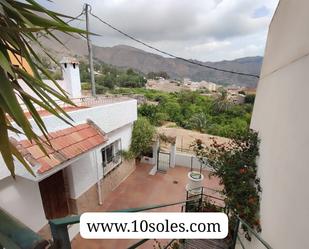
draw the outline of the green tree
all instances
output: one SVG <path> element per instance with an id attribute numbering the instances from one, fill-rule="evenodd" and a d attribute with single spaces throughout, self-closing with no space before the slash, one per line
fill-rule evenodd
<path id="1" fill-rule="evenodd" d="M 207 118 L 205 114 L 201 112 L 191 115 L 193 116 L 187 121 L 186 129 L 187 128 L 199 131 L 200 132 L 206 132 L 208 123 Z"/>
<path id="2" fill-rule="evenodd" d="M 0 141 L 0 151 L 5 162 L 12 175 L 15 176 L 14 157 L 18 159 L 26 168 L 29 172 L 34 174 L 28 164 L 14 146 L 10 143 L 9 136 L 9 132 L 22 133 L 30 140 L 36 143 L 47 154 L 38 135 L 34 131 L 18 99 L 18 96 L 42 133 L 48 141 L 47 129 L 37 110 L 37 106 L 45 110 L 66 122 L 70 124 L 70 118 L 54 99 L 58 99 L 69 104 L 73 104 L 68 98 L 64 91 L 52 77 L 48 71 L 44 66 L 44 62 L 39 58 L 31 46 L 35 44 L 40 47 L 36 35 L 39 31 L 49 37 L 54 37 L 50 30 L 57 30 L 63 32 L 84 32 L 70 26 L 60 19 L 62 15 L 46 9 L 33 0 L 20 1 L 4 0 L 0 2 L 1 7 L 0 16 L 0 24 L 2 32 L 0 32 L 0 52 L 1 56 L 0 71 Z M 16 79 L 22 79 L 26 85 L 36 93 L 36 97 L 30 96 Z M 14 66 L 9 53 L 13 55 L 20 65 L 24 65 L 28 64 L 32 72 L 24 70 L 21 66 Z M 44 83 L 41 75 L 53 81 L 54 88 Z M 47 51 L 42 48 L 46 55 L 51 58 Z"/>
<path id="3" fill-rule="evenodd" d="M 228 98 L 228 94 L 226 90 L 222 90 L 218 93 L 220 94 L 215 100 L 213 106 L 213 110 L 217 113 L 223 112 L 228 110 L 231 106 L 231 103 L 229 99 Z"/>
<path id="4" fill-rule="evenodd" d="M 89 67 L 88 63 L 83 62 L 85 61 L 80 61 L 79 67 L 80 71 L 80 74 L 81 82 L 90 82 L 90 78 Z"/>
<path id="5" fill-rule="evenodd" d="M 132 136 L 130 150 L 134 156 L 135 158 L 139 158 L 144 154 L 142 153 L 146 153 L 148 148 L 152 145 L 152 141 L 155 133 L 155 129 L 154 128 L 150 123 L 148 119 L 143 117 L 139 117 L 137 121 L 136 120 L 133 127 Z"/>
<path id="6" fill-rule="evenodd" d="M 173 100 L 170 100 L 163 103 L 161 108 L 163 112 L 163 110 L 167 113 L 169 121 L 178 122 L 181 118 L 181 108 L 179 103 L 178 102 Z"/>
<path id="7" fill-rule="evenodd" d="M 136 74 L 132 68 L 128 68 L 130 69 L 127 69 L 126 74 L 129 75 L 136 75 Z"/>
<path id="8" fill-rule="evenodd" d="M 110 89 L 102 85 L 96 84 L 95 89 L 96 87 L 96 93 L 99 94 L 104 94 Z"/>
<path id="9" fill-rule="evenodd" d="M 253 94 L 248 94 L 250 95 L 246 95 L 245 98 L 245 103 L 254 104 L 255 99 L 255 95 Z"/>
<path id="10" fill-rule="evenodd" d="M 157 121 L 157 116 L 158 110 L 157 106 L 149 104 L 142 104 L 138 109 L 138 114 L 144 117 L 147 117 L 150 122 L 155 125 L 156 125 Z"/>
<path id="11" fill-rule="evenodd" d="M 112 74 L 109 74 L 105 75 L 100 75 L 96 77 L 96 84 L 102 87 L 104 87 L 110 89 L 114 89 L 115 85 L 115 76 L 111 75 Z"/>
<path id="12" fill-rule="evenodd" d="M 214 105 L 217 100 L 213 97 L 203 96 L 199 94 L 186 91 L 178 93 L 169 93 L 141 88 L 120 88 L 113 91 L 116 94 L 142 94 L 149 100 L 159 102 L 156 106 L 141 105 L 139 109 L 139 115 L 142 116 L 147 117 L 154 126 L 162 125 L 164 121 L 170 121 L 174 122 L 179 126 L 188 129 L 194 129 L 214 135 L 227 137 L 231 137 L 239 133 L 244 133 L 249 128 L 253 104 L 231 104 L 228 109 L 222 109 L 220 112 L 214 111 Z"/>
<path id="13" fill-rule="evenodd" d="M 170 79 L 170 77 L 167 72 L 161 71 L 159 72 L 150 72 L 147 74 L 147 78 L 150 79 L 157 79 L 161 77 L 165 79 Z"/>

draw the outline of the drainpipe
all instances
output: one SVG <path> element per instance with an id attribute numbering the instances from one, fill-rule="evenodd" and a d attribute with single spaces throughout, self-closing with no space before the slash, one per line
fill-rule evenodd
<path id="1" fill-rule="evenodd" d="M 103 205 L 101 193 L 102 193 L 101 188 L 101 184 L 99 172 L 99 166 L 97 160 L 96 151 L 94 150 L 93 154 L 96 167 L 97 171 L 97 191 L 98 195 L 99 205 Z"/>

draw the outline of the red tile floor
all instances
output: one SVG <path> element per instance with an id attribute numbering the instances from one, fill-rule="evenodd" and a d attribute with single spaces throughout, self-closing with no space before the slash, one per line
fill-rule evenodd
<path id="1" fill-rule="evenodd" d="M 152 166 L 145 164 L 140 164 L 132 174 L 127 178 L 113 191 L 105 199 L 101 210 L 106 211 L 140 207 L 145 207 L 151 205 L 170 203 L 185 200 L 186 196 L 185 187 L 187 183 L 187 175 L 190 169 L 183 167 L 170 168 L 166 174 L 158 173 L 153 176 L 148 174 Z M 82 238 L 78 235 L 72 240 L 72 249 L 120 249 L 127 248 L 139 240 L 87 240 Z M 205 170 L 203 173 L 205 177 L 204 180 L 204 186 L 214 189 L 220 189 L 219 180 L 214 177 L 209 177 L 209 172 Z M 181 210 L 181 205 L 163 208 L 152 211 L 171 211 L 176 212 Z M 153 249 L 154 241 L 150 240 L 139 248 L 149 248 Z M 162 241 L 163 246 L 167 241 Z"/>

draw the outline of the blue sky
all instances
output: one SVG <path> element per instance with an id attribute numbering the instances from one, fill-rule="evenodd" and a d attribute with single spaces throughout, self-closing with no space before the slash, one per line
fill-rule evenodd
<path id="1" fill-rule="evenodd" d="M 228 60 L 248 56 L 263 55 L 267 36 L 268 27 L 279 0 L 180 0 L 90 0 L 86 2 L 92 5 L 92 12 L 122 30 L 156 47 L 189 59 L 197 59 L 203 61 L 211 61 Z M 101 46 L 113 46 L 121 44 L 125 44 L 153 52 L 103 25 L 91 17 L 91 31 L 101 35 L 93 38 L 95 44 Z M 40 3 L 51 9 L 73 16 L 77 15 L 82 11 L 84 0 L 55 0 L 51 3 L 47 1 L 39 0 Z M 85 27 L 84 21 L 76 21 L 71 24 L 81 28 Z"/>

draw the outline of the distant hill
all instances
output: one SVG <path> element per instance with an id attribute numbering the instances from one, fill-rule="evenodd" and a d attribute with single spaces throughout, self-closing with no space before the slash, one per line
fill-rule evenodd
<path id="1" fill-rule="evenodd" d="M 205 80 L 226 85 L 231 85 L 233 84 L 241 86 L 255 87 L 257 83 L 257 78 L 230 74 L 212 70 L 195 65 L 176 59 L 168 58 L 126 45 L 118 45 L 113 47 L 105 47 L 93 46 L 94 58 L 95 60 L 116 66 L 122 68 L 132 68 L 144 73 L 164 71 L 168 73 L 171 78 L 181 79 L 184 78 L 189 78 L 195 81 Z M 67 48 L 62 47 L 58 42 L 45 39 L 40 39 L 43 43 L 50 51 L 54 56 L 59 58 L 65 55 L 76 56 L 84 59 L 87 55 L 87 45 L 85 39 L 76 38 L 65 35 L 59 34 L 58 35 Z M 227 61 L 227 60 L 216 62 L 198 62 L 207 65 L 225 69 L 253 74 L 259 74 L 261 68 L 263 57 L 257 56 L 255 57 L 248 57 Z"/>

